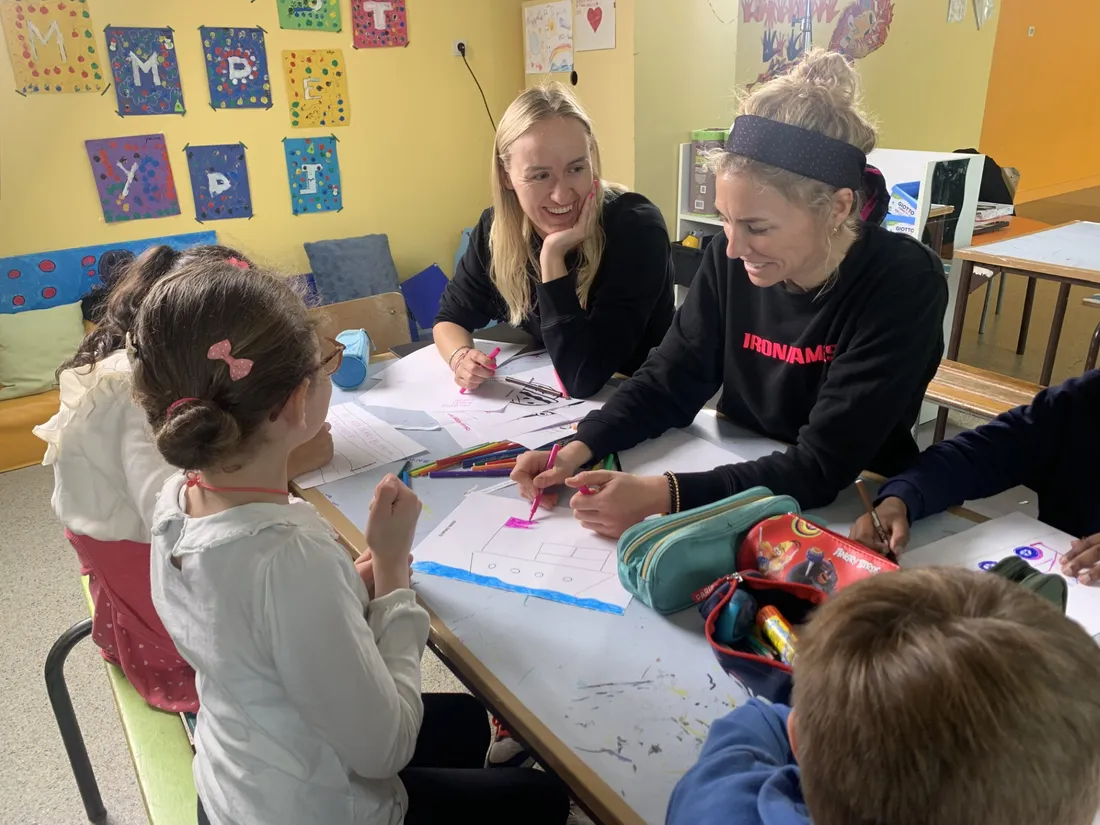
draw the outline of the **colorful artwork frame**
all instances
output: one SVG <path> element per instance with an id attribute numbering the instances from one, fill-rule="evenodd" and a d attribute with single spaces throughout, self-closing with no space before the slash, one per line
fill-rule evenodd
<path id="1" fill-rule="evenodd" d="M 270 109 L 273 105 L 271 83 L 265 39 L 264 28 L 200 27 L 211 105 L 215 110 L 236 109 Z"/>
<path id="2" fill-rule="evenodd" d="M 409 42 L 407 11 L 408 0 L 352 0 L 353 47 L 357 49 L 369 48 L 402 47 L 408 46 Z"/>
<path id="3" fill-rule="evenodd" d="M 48 93 L 101 93 L 107 90 L 107 82 L 97 46 L 88 0 L 31 0 L 27 2 L 6 0 L 0 4 L 0 17 L 16 83 L 16 91 L 22 95 Z"/>
<path id="4" fill-rule="evenodd" d="M 105 278 L 121 264 L 140 254 L 150 247 L 163 244 L 181 250 L 200 244 L 215 244 L 218 238 L 213 230 L 194 233 L 158 237 L 12 256 L 0 257 L 0 314 L 43 309 L 71 304 L 80 300 L 97 287 L 103 286 Z"/>
<path id="5" fill-rule="evenodd" d="M 290 191 L 292 212 L 295 216 L 343 210 L 343 198 L 337 148 L 338 141 L 334 134 L 326 137 L 294 138 L 284 138 L 283 143 Z"/>
<path id="6" fill-rule="evenodd" d="M 188 145 L 184 147 L 187 159 L 197 221 L 201 223 L 206 221 L 253 217 L 253 208 L 248 174 L 245 144 L 231 144 L 203 145 Z"/>
<path id="7" fill-rule="evenodd" d="M 338 32 L 342 31 L 342 19 L 340 0 L 276 0 L 280 27 L 282 29 L 315 31 Z"/>
<path id="8" fill-rule="evenodd" d="M 108 27 L 103 30 L 118 104 L 117 114 L 124 116 L 185 114 L 180 74 L 173 30 L 168 28 Z"/>
<path id="9" fill-rule="evenodd" d="M 284 51 L 282 57 L 292 128 L 328 128 L 349 126 L 351 119 L 351 110 L 343 52 L 339 49 L 301 49 Z"/>
<path id="10" fill-rule="evenodd" d="M 85 141 L 105 221 L 111 223 L 164 217 L 180 214 L 178 198 L 163 133 L 91 140 Z"/>

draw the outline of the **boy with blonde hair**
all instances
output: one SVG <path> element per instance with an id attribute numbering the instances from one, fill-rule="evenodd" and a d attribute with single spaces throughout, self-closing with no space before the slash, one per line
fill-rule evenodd
<path id="1" fill-rule="evenodd" d="M 667 825 L 801 825 L 933 825 L 1092 825 L 1100 804 L 1100 647 L 1083 629 L 1033 593 L 998 576 L 953 568 L 921 568 L 878 576 L 847 587 L 817 611 L 798 638 L 792 709 L 753 699 L 714 724 L 697 764 L 681 779 L 670 800 Z"/>

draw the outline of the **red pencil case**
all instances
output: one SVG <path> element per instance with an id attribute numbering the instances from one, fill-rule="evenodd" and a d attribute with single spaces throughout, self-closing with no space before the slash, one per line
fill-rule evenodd
<path id="1" fill-rule="evenodd" d="M 751 694 L 782 703 L 790 702 L 791 668 L 781 661 L 755 653 L 750 646 L 735 647 L 718 640 L 714 633 L 720 617 L 738 589 L 747 589 L 756 601 L 757 609 L 773 605 L 792 626 L 802 624 L 814 608 L 824 602 L 833 592 L 869 576 L 897 570 L 898 566 L 884 557 L 849 539 L 820 526 L 796 514 L 784 514 L 765 519 L 750 529 L 738 552 L 737 573 L 724 577 L 695 594 L 694 598 L 704 619 L 707 639 L 724 670 L 743 684 Z"/>

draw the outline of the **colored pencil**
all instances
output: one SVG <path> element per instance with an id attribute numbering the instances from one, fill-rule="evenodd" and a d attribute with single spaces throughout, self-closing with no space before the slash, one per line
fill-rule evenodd
<path id="1" fill-rule="evenodd" d="M 433 471 L 428 474 L 430 478 L 464 478 L 509 477 L 512 471 L 508 469 L 491 469 L 482 471 L 474 470 L 441 470 Z"/>
<path id="2" fill-rule="evenodd" d="M 489 355 L 490 360 L 497 358 L 495 357 L 500 353 L 501 349 L 500 347 L 496 347 Z M 460 394 L 466 394 L 467 389 L 463 387 L 464 388 L 460 388 Z"/>
<path id="3" fill-rule="evenodd" d="M 516 462 L 513 458 L 508 460 L 505 460 L 473 465 L 470 469 L 481 470 L 490 469 L 513 468 L 516 466 Z"/>
<path id="4" fill-rule="evenodd" d="M 554 378 L 562 395 L 565 399 L 569 399 L 570 397 L 563 384 L 560 378 L 555 369 L 553 373 L 554 374 Z"/>
<path id="5" fill-rule="evenodd" d="M 542 491 L 539 491 L 534 498 L 528 521 L 532 521 L 541 502 L 542 496 Z M 547 464 L 547 470 L 552 469 L 556 458 L 561 448 L 557 443 L 551 449 Z"/>
<path id="6" fill-rule="evenodd" d="M 883 555 L 891 561 L 897 563 L 897 558 L 889 545 L 889 538 L 876 512 L 871 498 L 862 479 L 860 478 L 855 481 L 855 485 L 867 514 L 869 515 L 877 535 L 883 546 Z"/>
<path id="7" fill-rule="evenodd" d="M 488 454 L 483 456 L 478 456 L 465 459 L 462 463 L 463 467 L 468 467 L 477 464 L 485 463 L 498 460 L 504 460 L 514 458 L 526 451 L 526 448 L 520 447 Z"/>
<path id="8" fill-rule="evenodd" d="M 461 463 L 467 459 L 489 454 L 516 446 L 511 442 L 489 442 L 454 455 L 440 459 L 425 465 L 418 467 L 411 471 L 411 477 L 417 477 L 425 475 L 433 470 L 440 469 Z"/>
<path id="9" fill-rule="evenodd" d="M 409 474 L 411 466 L 411 460 L 407 460 L 398 474 L 399 480 L 407 486 L 411 486 L 411 478 Z"/>

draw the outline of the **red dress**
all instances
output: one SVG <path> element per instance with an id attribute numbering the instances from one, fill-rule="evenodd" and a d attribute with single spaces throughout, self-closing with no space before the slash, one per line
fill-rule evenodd
<path id="1" fill-rule="evenodd" d="M 150 588 L 150 544 L 129 541 L 101 541 L 66 530 L 66 536 L 76 551 L 84 574 L 89 577 L 89 588 L 94 604 L 93 637 L 105 660 L 121 667 L 127 679 L 148 704 L 166 711 L 196 713 L 199 706 L 193 670 L 180 656 L 152 604 Z"/>

